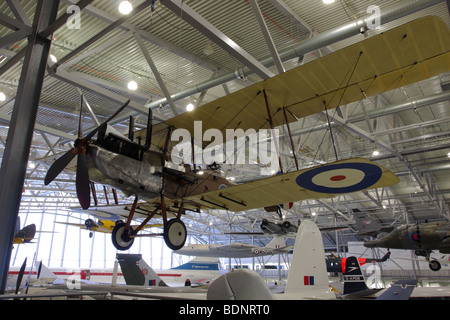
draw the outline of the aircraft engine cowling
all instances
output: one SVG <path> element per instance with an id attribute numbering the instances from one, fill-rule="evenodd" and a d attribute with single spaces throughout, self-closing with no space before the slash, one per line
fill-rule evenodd
<path id="1" fill-rule="evenodd" d="M 85 226 L 87 230 L 91 230 L 95 227 L 97 226 L 97 225 L 94 220 L 90 219 L 87 219 L 85 222 Z"/>
<path id="2" fill-rule="evenodd" d="M 131 195 L 136 194 L 143 198 L 151 198 L 159 197 L 162 189 L 162 168 L 143 161 L 139 161 L 107 150 L 98 146 L 90 145 L 88 150 L 89 166 L 89 174 L 90 180 L 104 185 L 108 185 L 116 189 L 120 190 L 127 195 Z"/>
<path id="3" fill-rule="evenodd" d="M 283 232 L 283 228 L 282 225 L 277 224 L 269 221 L 267 219 L 263 219 L 261 224 L 261 228 L 264 232 L 265 231 L 272 233 L 278 233 Z"/>
<path id="4" fill-rule="evenodd" d="M 288 221 L 284 221 L 283 224 L 283 228 L 284 228 L 286 233 L 296 233 L 298 229 L 298 227 L 294 225 L 290 222 Z"/>

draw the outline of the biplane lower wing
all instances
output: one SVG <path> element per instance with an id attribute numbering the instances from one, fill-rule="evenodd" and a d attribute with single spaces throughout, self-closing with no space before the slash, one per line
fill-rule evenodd
<path id="1" fill-rule="evenodd" d="M 183 201 L 197 202 L 202 208 L 221 209 L 226 209 L 234 212 L 254 209 L 284 203 L 310 199 L 330 198 L 342 194 L 390 186 L 399 182 L 398 177 L 388 170 L 366 159 L 360 158 L 353 158 L 302 170 L 287 173 L 209 192 L 183 198 Z"/>

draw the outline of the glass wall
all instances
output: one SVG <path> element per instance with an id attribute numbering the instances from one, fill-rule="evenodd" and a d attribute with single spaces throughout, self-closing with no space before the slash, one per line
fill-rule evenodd
<path id="1" fill-rule="evenodd" d="M 32 209 L 21 209 L 19 214 L 20 222 L 20 228 L 30 224 L 36 224 L 36 234 L 31 243 L 15 244 L 12 252 L 10 265 L 20 267 L 27 257 L 27 266 L 31 266 L 33 260 L 40 262 L 51 268 L 76 268 L 109 269 L 113 268 L 117 251 L 114 247 L 111 240 L 111 233 L 94 232 L 91 238 L 88 231 L 78 226 L 68 225 L 67 223 L 79 224 L 83 226 L 86 219 L 96 219 L 86 214 L 75 213 L 69 210 L 60 208 Z M 187 261 L 188 257 L 183 257 L 176 255 L 166 246 L 162 237 L 147 237 L 137 238 L 129 250 L 121 253 L 140 253 L 145 261 L 155 270 L 168 269 Z M 152 232 L 161 233 L 160 229 L 152 229 Z"/>

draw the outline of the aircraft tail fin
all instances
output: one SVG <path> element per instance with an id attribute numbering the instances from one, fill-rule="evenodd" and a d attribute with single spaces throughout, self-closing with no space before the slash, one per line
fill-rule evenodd
<path id="1" fill-rule="evenodd" d="M 43 279 L 50 280 L 52 279 L 55 280 L 59 278 L 46 266 L 42 263 L 42 261 L 39 262 L 35 261 L 35 265 L 37 270 L 37 279 L 41 280 Z"/>
<path id="2" fill-rule="evenodd" d="M 117 254 L 116 257 L 119 262 L 125 281 L 129 285 L 154 286 L 168 286 L 156 273 L 142 258 L 142 254 Z"/>
<path id="3" fill-rule="evenodd" d="M 286 247 L 286 243 L 284 239 L 284 236 L 274 236 L 272 240 L 264 247 L 272 249 L 277 249 Z"/>
<path id="4" fill-rule="evenodd" d="M 409 300 L 410 295 L 411 295 L 417 283 L 417 279 L 412 279 L 410 280 L 399 280 L 395 283 L 388 289 L 375 300 Z"/>
<path id="5" fill-rule="evenodd" d="M 361 270 L 359 262 L 357 258 L 353 256 L 347 258 L 346 263 L 344 277 L 344 285 L 343 294 L 345 295 L 350 294 L 354 294 L 358 292 L 360 293 L 364 291 L 369 289 L 366 284 L 364 277 Z"/>
<path id="6" fill-rule="evenodd" d="M 375 232 L 381 229 L 382 226 L 374 219 L 369 217 L 369 219 L 366 213 L 360 213 L 358 209 L 358 211 L 353 210 L 354 214 L 353 218 L 355 222 L 355 229 L 360 233 L 364 234 L 368 233 Z"/>
<path id="7" fill-rule="evenodd" d="M 324 248 L 323 244 L 322 233 L 314 222 L 306 220 L 301 222 L 297 232 L 289 275 L 285 292 L 283 299 L 291 299 L 313 298 L 322 299 L 336 299 L 335 294 L 330 290 L 326 265 Z"/>

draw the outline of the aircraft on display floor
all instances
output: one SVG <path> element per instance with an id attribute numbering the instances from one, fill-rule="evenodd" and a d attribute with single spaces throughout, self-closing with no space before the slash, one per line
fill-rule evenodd
<path id="1" fill-rule="evenodd" d="M 345 299 L 366 299 L 389 300 L 408 300 L 410 296 L 415 288 L 417 283 L 417 279 L 402 280 L 397 282 L 387 289 L 370 289 L 367 285 L 361 270 L 359 260 L 357 257 L 352 256 L 347 259 L 344 276 L 344 286 L 342 296 Z"/>
<path id="2" fill-rule="evenodd" d="M 207 285 L 215 279 L 220 276 L 219 269 L 219 262 L 217 258 L 211 258 L 197 257 L 184 264 L 170 269 L 154 270 L 142 260 L 142 255 L 138 254 L 117 254 L 117 260 L 122 270 L 87 268 L 51 268 L 47 267 L 40 262 L 34 270 L 25 270 L 23 266 L 20 268 L 11 267 L 8 273 L 8 287 L 13 287 L 20 276 L 23 286 L 28 280 L 32 284 L 61 284 L 76 287 L 75 284 L 110 285 L 112 283 L 145 286 L 170 286 L 174 287 L 185 286 L 189 282 L 189 286 L 194 286 Z M 150 276 L 156 276 L 152 282 Z M 136 276 L 136 269 L 141 276 Z"/>
<path id="3" fill-rule="evenodd" d="M 30 285 L 23 283 L 19 286 L 23 276 L 30 273 L 22 270 L 20 280 L 17 276 L 8 278 L 10 292 L 16 286 L 14 295 L 2 295 L 0 299 L 19 298 L 29 299 L 50 297 L 55 299 L 69 297 L 74 295 L 88 297 L 92 299 L 103 299 L 108 295 L 125 299 L 131 295 L 131 299 L 159 299 L 161 294 L 166 299 L 180 299 L 205 300 L 207 291 L 204 286 L 219 276 L 218 272 L 207 270 L 217 268 L 218 261 L 197 261 L 193 260 L 177 269 L 162 270 L 158 271 L 159 275 L 141 259 L 141 255 L 126 255 L 117 254 L 118 261 L 123 269 L 122 272 L 107 270 L 82 270 L 78 272 L 68 269 L 64 271 L 60 268 L 49 268 L 40 263 L 31 279 L 23 278 L 26 283 L 30 280 Z M 172 287 L 167 280 L 172 281 L 177 277 Z M 190 278 L 195 282 L 191 286 Z M 125 280 L 122 284 L 117 280 Z M 115 272 L 117 277 L 113 278 Z M 197 267 L 201 269 L 192 269 Z M 203 272 L 204 276 L 200 277 Z"/>
<path id="4" fill-rule="evenodd" d="M 55 161 L 49 169 L 44 181 L 46 185 L 53 181 L 77 155 L 76 176 L 77 196 L 83 209 L 90 208 L 90 180 L 121 190 L 127 196 L 136 196 L 126 222 L 116 224 L 112 234 L 113 245 L 119 250 L 128 250 L 145 225 L 157 214 L 161 214 L 164 226 L 162 235 L 168 247 L 176 251 L 184 246 L 187 234 L 186 228 L 181 218 L 185 210 L 193 211 L 219 209 L 237 212 L 308 199 L 330 198 L 342 194 L 390 186 L 398 183 L 399 179 L 391 172 L 368 160 L 359 158 L 342 160 L 309 168 L 285 173 L 281 167 L 281 174 L 242 184 L 234 185 L 214 171 L 205 172 L 202 176 L 197 169 L 198 159 L 188 159 L 194 170 L 188 165 L 173 167 L 168 164 L 171 158 L 172 133 L 178 129 L 199 141 L 194 142 L 203 146 L 202 140 L 215 129 L 216 137 L 229 137 L 226 130 L 241 131 L 270 130 L 294 122 L 303 117 L 321 112 L 426 79 L 449 70 L 448 57 L 450 49 L 449 30 L 443 21 L 434 17 L 427 17 L 410 22 L 243 89 L 157 124 L 152 124 L 152 113 L 149 109 L 147 128 L 135 134 L 131 120 L 128 137 L 111 130 L 108 123 L 126 107 L 126 103 L 101 125 L 82 138 L 80 116 L 79 135 L 74 147 Z M 130 226 L 139 199 L 145 200 L 152 207 L 143 222 L 135 229 Z M 168 221 L 168 213 L 176 216 Z M 207 147 L 214 147 L 216 140 Z M 134 142 L 134 138 L 145 143 Z"/>
<path id="5" fill-rule="evenodd" d="M 178 254 L 192 256 L 214 257 L 235 258 L 247 258 L 251 257 L 272 255 L 289 252 L 292 248 L 292 246 L 287 246 L 283 236 L 275 236 L 265 247 L 260 247 L 253 245 L 242 243 L 231 243 L 226 245 L 214 244 L 205 245 L 203 244 L 188 244 L 175 252 Z"/>
<path id="6" fill-rule="evenodd" d="M 370 248 L 378 247 L 392 249 L 398 249 L 413 250 L 417 256 L 424 256 L 428 262 L 431 270 L 436 271 L 441 270 L 441 263 L 435 259 L 432 259 L 430 256 L 433 250 L 439 250 L 440 253 L 450 253 L 450 222 L 425 222 L 427 223 L 406 224 L 398 226 L 395 229 L 385 236 L 375 240 L 365 241 L 363 246 Z"/>
<path id="7" fill-rule="evenodd" d="M 217 258 L 213 258 L 197 257 L 186 263 L 172 269 L 160 270 L 153 270 L 142 258 L 141 254 L 117 254 L 117 259 L 120 263 L 121 269 L 127 285 L 160 286 L 170 286 L 174 287 L 183 286 L 207 286 L 220 276 L 219 267 L 219 262 Z"/>
<path id="8" fill-rule="evenodd" d="M 208 290 L 207 298 L 213 300 L 251 300 L 260 299 L 268 300 L 272 299 L 283 300 L 320 299 L 332 300 L 336 299 L 335 293 L 330 289 L 325 260 L 325 252 L 323 244 L 322 234 L 314 222 L 307 220 L 303 220 L 299 227 L 294 246 L 290 269 L 284 293 L 276 294 L 272 294 L 267 286 L 261 276 L 254 271 L 245 269 L 240 269 L 226 273 L 214 281 Z"/>
<path id="9" fill-rule="evenodd" d="M 450 287 L 446 286 L 438 287 L 432 286 L 429 287 L 417 286 L 417 279 L 406 279 L 397 281 L 388 288 L 380 289 L 371 289 L 367 286 L 366 281 L 362 272 L 357 257 L 349 257 L 346 269 L 346 276 L 344 276 L 344 287 L 342 295 L 342 299 L 366 299 L 389 300 L 450 300 Z"/>

